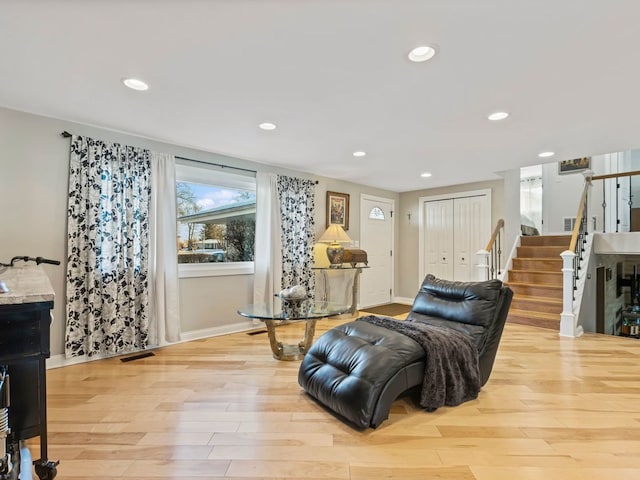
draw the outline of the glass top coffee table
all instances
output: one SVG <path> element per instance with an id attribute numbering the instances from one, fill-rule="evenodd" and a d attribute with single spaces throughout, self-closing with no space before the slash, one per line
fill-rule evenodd
<path id="1" fill-rule="evenodd" d="M 250 304 L 238 309 L 238 314 L 248 318 L 261 320 L 265 323 L 274 358 L 288 361 L 302 359 L 312 344 L 317 320 L 343 314 L 349 311 L 350 307 L 325 301 L 306 300 L 299 302 L 284 302 L 275 297 L 273 304 Z M 303 340 L 295 345 L 284 344 L 276 339 L 276 324 L 281 320 L 294 321 L 306 321 L 305 331 Z"/>

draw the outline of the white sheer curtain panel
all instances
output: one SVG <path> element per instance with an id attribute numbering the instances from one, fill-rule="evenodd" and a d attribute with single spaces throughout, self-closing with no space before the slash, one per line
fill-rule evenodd
<path id="1" fill-rule="evenodd" d="M 258 172 L 256 176 L 256 185 L 257 189 L 256 200 L 255 258 L 254 263 L 254 303 L 273 303 L 274 293 L 278 293 L 282 287 L 281 221 L 280 204 L 277 186 L 277 175 L 263 172 Z"/>
<path id="2" fill-rule="evenodd" d="M 149 343 L 153 345 L 161 345 L 180 340 L 180 325 L 178 272 L 177 257 L 177 217 L 176 194 L 175 156 L 163 153 L 152 152 L 150 156 L 152 176 L 150 215 L 150 293 L 151 319 L 149 327 Z"/>

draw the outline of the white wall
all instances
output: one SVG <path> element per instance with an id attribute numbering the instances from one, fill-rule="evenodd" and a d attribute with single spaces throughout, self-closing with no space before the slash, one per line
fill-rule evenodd
<path id="1" fill-rule="evenodd" d="M 325 194 L 327 190 L 350 194 L 350 238 L 359 241 L 359 195 L 363 193 L 398 199 L 398 194 L 355 184 L 267 166 L 235 158 L 196 150 L 93 127 L 0 108 L 0 226 L 0 261 L 6 262 L 15 255 L 41 256 L 64 261 L 61 266 L 43 266 L 51 281 L 56 295 L 54 310 L 55 319 L 51 332 L 51 349 L 53 356 L 64 352 L 65 304 L 66 217 L 68 186 L 69 140 L 59 134 L 65 130 L 75 134 L 86 135 L 105 140 L 133 145 L 194 159 L 318 180 L 316 188 L 316 234 L 321 234 L 325 228 Z M 248 323 L 236 314 L 237 307 L 252 302 L 253 275 L 180 279 L 181 309 L 181 328 L 188 338 L 209 332 L 223 332 Z"/>
<path id="2" fill-rule="evenodd" d="M 0 202 L 0 258 L 5 263 L 14 256 L 20 255 L 39 256 L 61 260 L 65 260 L 66 205 L 68 174 L 69 142 L 58 135 L 68 126 L 41 117 L 19 114 L 0 108 Z M 54 307 L 54 320 L 51 331 L 52 354 L 60 353 L 63 349 L 63 334 L 65 322 L 64 305 L 64 267 L 45 265 L 44 269 L 51 280 L 56 296 Z"/>
<path id="3" fill-rule="evenodd" d="M 521 234 L 520 193 L 520 169 L 513 169 L 500 174 L 504 177 L 504 191 L 502 200 L 503 202 L 503 218 L 505 222 L 505 233 L 502 245 L 502 249 L 504 260 L 502 264 L 504 265 L 510 253 L 516 239 Z"/>
<path id="4" fill-rule="evenodd" d="M 563 227 L 563 217 L 575 217 L 578 209 L 579 203 L 584 187 L 584 176 L 580 173 L 564 174 L 562 175 L 558 174 L 558 163 L 555 162 L 542 165 L 543 199 L 543 228 L 541 234 L 545 235 L 552 234 L 565 234 Z"/>

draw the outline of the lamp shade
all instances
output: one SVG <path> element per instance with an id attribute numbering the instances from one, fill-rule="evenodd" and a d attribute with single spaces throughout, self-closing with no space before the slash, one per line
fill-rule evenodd
<path id="1" fill-rule="evenodd" d="M 351 240 L 344 230 L 340 225 L 335 224 L 331 224 L 322 235 L 318 240 L 318 242 L 325 243 L 350 243 Z"/>
<path id="2" fill-rule="evenodd" d="M 339 268 L 342 264 L 344 253 L 344 247 L 339 243 L 350 243 L 351 240 L 340 225 L 335 224 L 331 224 L 318 240 L 318 242 L 327 243 L 331 243 L 327 247 L 326 251 L 330 264 L 330 268 Z"/>

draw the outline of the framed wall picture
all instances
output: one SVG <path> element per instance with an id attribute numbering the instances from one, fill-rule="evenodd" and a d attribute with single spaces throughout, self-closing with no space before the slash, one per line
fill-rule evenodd
<path id="1" fill-rule="evenodd" d="M 349 194 L 340 193 L 327 191 L 326 196 L 326 225 L 327 229 L 331 224 L 337 224 L 343 227 L 345 231 L 349 229 Z"/>
<path id="2" fill-rule="evenodd" d="M 590 157 L 582 157 L 584 158 L 579 158 L 568 160 L 558 162 L 558 174 L 564 174 L 575 173 L 589 169 L 590 169 Z"/>

